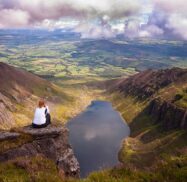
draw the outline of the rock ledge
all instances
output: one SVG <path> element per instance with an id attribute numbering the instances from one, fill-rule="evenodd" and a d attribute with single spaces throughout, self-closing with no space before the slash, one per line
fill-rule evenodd
<path id="1" fill-rule="evenodd" d="M 7 142 L 11 142 L 18 143 L 18 145 L 1 152 L 0 155 L 0 162 L 6 162 L 21 157 L 31 157 L 39 155 L 42 155 L 47 158 L 52 160 L 56 163 L 58 170 L 66 175 L 66 176 L 79 177 L 80 169 L 78 161 L 75 157 L 72 149 L 68 142 L 68 131 L 65 127 L 59 126 L 49 126 L 45 128 L 39 129 L 34 129 L 29 126 L 17 129 L 11 132 L 5 131 L 0 131 L 0 138 L 1 146 L 5 140 L 7 146 Z M 19 140 L 23 140 L 24 137 L 28 138 L 29 136 L 30 140 L 27 140 L 20 145 Z"/>

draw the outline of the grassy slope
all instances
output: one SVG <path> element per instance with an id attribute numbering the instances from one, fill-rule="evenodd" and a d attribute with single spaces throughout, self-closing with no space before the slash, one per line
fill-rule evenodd
<path id="1" fill-rule="evenodd" d="M 141 101 L 134 97 L 130 96 L 126 96 L 119 93 L 115 93 L 108 98 L 112 102 L 115 107 L 122 115 L 129 125 L 131 129 L 131 135 L 128 139 L 124 141 L 119 155 L 120 161 L 127 167 L 122 167 L 122 171 L 124 169 L 131 168 L 131 173 L 135 169 L 141 173 L 144 177 L 149 176 L 146 180 L 142 180 L 142 181 L 183 181 L 187 180 L 187 162 L 186 164 L 187 155 L 186 148 L 187 132 L 182 130 L 163 131 L 162 127 L 158 124 L 155 124 L 154 118 L 147 115 L 144 111 L 150 100 Z M 187 108 L 186 105 L 187 101 L 186 98 L 187 94 L 186 89 L 186 85 L 176 84 L 160 90 L 156 95 L 166 100 L 168 100 L 178 97 L 174 103 L 180 107 Z M 132 180 L 135 181 L 141 181 L 139 178 Z M 146 172 L 148 167 L 151 172 Z M 116 169 L 116 174 L 121 170 Z M 123 176 L 122 172 L 119 178 Z M 152 174 L 157 173 L 157 176 Z M 136 177 L 136 172 L 134 174 Z"/>
<path id="2" fill-rule="evenodd" d="M 180 130 L 164 131 L 160 124 L 155 124 L 155 120 L 144 112 L 149 103 L 149 99 L 143 101 L 133 96 L 125 95 L 116 92 L 112 94 L 107 94 L 105 99 L 111 101 L 116 109 L 118 110 L 129 125 L 131 129 L 131 135 L 128 139 L 123 142 L 122 147 L 119 153 L 119 158 L 122 163 L 122 165 L 118 167 L 111 169 L 93 173 L 86 179 L 81 181 L 129 181 L 139 182 L 140 181 L 151 181 L 182 182 L 187 180 L 187 154 L 186 150 L 187 132 L 184 130 Z M 175 99 L 174 104 L 180 107 L 185 108 L 187 103 L 186 96 L 187 96 L 186 87 L 187 85 L 183 83 L 177 83 L 162 89 L 154 95 L 163 99 L 170 101 Z"/>
<path id="3" fill-rule="evenodd" d="M 126 120 L 129 125 L 131 129 L 131 135 L 128 139 L 124 141 L 121 149 L 119 153 L 119 158 L 122 163 L 119 167 L 90 174 L 86 179 L 82 180 L 78 180 L 72 179 L 67 181 L 73 182 L 75 181 L 79 182 L 106 181 L 122 182 L 129 181 L 137 182 L 152 181 L 161 182 L 159 181 L 174 182 L 182 182 L 187 180 L 187 161 L 186 148 L 187 132 L 183 130 L 163 131 L 162 127 L 158 124 L 154 124 L 154 119 L 144 113 L 144 109 L 146 108 L 149 103 L 149 100 L 141 101 L 134 97 L 130 96 L 126 96 L 119 93 L 113 93 L 112 95 L 107 95 L 105 99 L 111 101 L 116 109 L 121 113 L 122 117 Z M 186 93 L 182 87 L 174 85 L 176 90 L 174 92 L 170 92 L 172 86 L 160 91 L 158 95 L 167 98 L 174 97 L 177 93 L 183 93 L 182 102 L 186 103 Z"/>
<path id="4" fill-rule="evenodd" d="M 184 154 L 187 137 L 186 131 L 177 131 L 163 132 L 159 125 L 154 125 L 152 118 L 142 113 L 148 104 L 148 100 L 143 102 L 140 101 L 133 97 L 121 95 L 120 93 L 115 93 L 104 98 L 111 101 L 116 109 L 120 112 L 131 128 L 131 136 L 123 143 L 122 148 L 119 154 L 120 161 L 124 164 L 115 168 L 93 173 L 89 175 L 86 179 L 78 180 L 65 178 L 56 171 L 52 166 L 54 165 L 47 159 L 39 158 L 37 159 L 42 167 L 38 174 L 33 178 L 39 181 L 44 181 L 44 179 L 49 179 L 53 181 L 51 175 L 56 177 L 56 181 L 77 182 L 110 181 L 119 182 L 132 181 L 136 182 L 143 181 L 169 181 L 177 182 L 179 181 L 184 182 L 187 178 L 186 172 L 187 170 L 187 158 Z M 16 164 L 11 162 L 0 166 L 0 171 L 2 171 L 1 179 L 9 181 L 12 179 L 19 179 L 19 181 L 26 181 L 31 178 L 31 172 L 25 167 L 20 169 Z M 81 93 L 81 88 L 78 87 L 76 91 L 70 87 L 64 88 L 64 92 L 69 92 L 69 94 L 79 97 Z M 83 88 L 87 91 L 82 92 L 87 96 L 82 95 L 87 101 L 96 97 L 100 94 L 94 94 L 87 88 Z M 45 167 L 46 162 L 50 163 L 49 169 Z M 46 173 L 47 170 L 52 170 L 51 174 Z M 38 163 L 34 166 L 37 168 Z M 90 94 L 91 97 L 86 98 Z M 28 159 L 32 161 L 36 159 Z M 150 166 L 148 171 L 146 168 Z M 153 161 L 157 161 L 154 164 Z M 72 92 L 68 91 L 72 90 Z"/>
<path id="5" fill-rule="evenodd" d="M 78 114 L 86 108 L 97 95 L 99 91 L 100 90 L 91 90 L 87 87 L 80 87 L 64 86 L 63 88 L 63 92 L 67 94 L 69 96 L 73 98 L 73 100 L 65 103 L 60 104 L 56 106 L 57 108 L 55 112 L 51 114 L 55 115 L 59 115 L 60 117 L 60 122 L 61 120 L 64 124 L 65 123 L 71 118 Z"/>
<path id="6" fill-rule="evenodd" d="M 141 168 L 145 165 L 145 166 L 153 164 L 151 159 L 154 159 L 155 153 L 158 158 L 161 157 L 160 155 L 165 153 L 170 154 L 168 153 L 174 154 L 175 152 L 179 154 L 183 152 L 178 151 L 186 147 L 186 143 L 187 133 L 183 130 L 168 131 L 164 131 L 159 124 L 154 124 L 154 119 L 147 115 L 143 111 L 148 103 L 147 101 L 141 102 L 131 97 L 126 97 L 123 102 L 120 98 L 121 105 L 116 105 L 116 109 L 119 110 L 124 118 L 128 123 L 131 129 L 131 137 L 125 141 L 120 154 L 120 160 L 125 163 L 129 161 L 135 163 Z M 115 97 L 114 106 L 117 101 L 117 96 Z M 146 159 L 148 160 L 146 164 Z"/>
<path id="7" fill-rule="evenodd" d="M 47 103 L 49 106 L 51 113 L 53 123 L 54 122 L 65 124 L 68 120 L 78 114 L 86 108 L 94 98 L 97 93 L 97 90 L 90 90 L 89 88 L 85 87 L 78 88 L 74 87 L 68 87 L 64 86 L 63 88 L 55 87 L 58 89 L 56 93 L 51 93 L 51 95 L 46 95 L 47 99 Z M 40 99 L 40 95 L 37 93 L 38 96 L 33 95 L 29 98 L 23 102 L 15 104 L 16 108 L 16 112 L 14 112 L 14 116 L 16 119 L 16 126 L 23 126 L 29 124 L 32 120 L 35 108 L 39 99 Z M 39 90 L 40 93 L 43 90 Z M 41 98 L 43 98 L 43 95 L 41 95 Z"/>
<path id="8" fill-rule="evenodd" d="M 39 170 L 40 177 L 33 178 L 39 181 L 46 181 L 43 179 L 49 179 L 53 181 L 52 176 L 55 176 L 56 181 L 83 181 L 87 182 L 96 181 L 152 181 L 183 181 L 187 178 L 186 173 L 187 169 L 186 164 L 187 157 L 184 155 L 187 137 L 186 131 L 181 131 L 163 132 L 159 125 L 154 125 L 154 120 L 149 116 L 145 115 L 142 111 L 145 109 L 149 102 L 149 100 L 141 101 L 134 97 L 121 95 L 120 93 L 115 93 L 106 96 L 105 99 L 111 101 L 116 109 L 118 110 L 131 127 L 131 136 L 123 144 L 119 156 L 120 160 L 124 165 L 116 168 L 93 173 L 88 178 L 83 180 L 65 179 L 53 168 L 54 165 L 47 159 L 37 158 L 38 163 L 34 166 L 38 165 L 43 166 L 41 171 Z M 69 117 L 78 113 L 88 105 L 90 101 L 98 97 L 101 90 L 87 87 L 83 87 L 76 83 L 71 85 L 62 85 L 58 81 L 58 85 L 62 86 L 63 93 L 72 99 L 65 98 L 63 103 L 56 104 L 55 110 L 52 111 L 53 115 L 60 116 L 65 123 Z M 0 166 L 0 178 L 4 181 L 18 180 L 19 181 L 29 181 L 31 178 L 31 172 L 29 172 L 27 167 L 20 167 L 14 162 L 9 162 Z M 171 93 L 171 88 L 167 88 L 166 90 L 159 90 L 161 91 L 157 94 L 166 98 L 174 97 L 176 93 L 182 95 L 181 99 L 176 100 L 176 104 L 185 107 L 186 101 L 186 93 L 185 89 L 175 85 L 175 91 Z M 150 172 L 146 170 L 147 166 L 150 166 Z M 45 161 L 47 161 L 49 168 L 45 166 Z M 47 170 L 53 171 L 50 174 L 46 173 Z M 29 160 L 33 161 L 37 162 L 34 158 Z M 152 161 L 158 161 L 155 163 Z M 43 169 L 46 172 L 42 172 Z"/>
<path id="9" fill-rule="evenodd" d="M 55 84 L 49 82 L 26 71 L 18 69 L 2 63 L 0 63 L 2 76 L 0 80 L 1 85 L 0 92 L 4 95 L 4 99 L 2 104 L 8 104 L 12 106 L 6 108 L 13 117 L 16 123 L 10 123 L 13 125 L 8 125 L 1 123 L 0 129 L 9 129 L 6 127 L 22 126 L 30 124 L 32 120 L 34 113 L 35 108 L 40 98 L 45 98 L 50 108 L 51 113 L 53 122 L 58 122 L 65 123 L 70 118 L 71 118 L 85 109 L 86 105 L 87 107 L 91 101 L 95 96 L 95 91 L 91 90 L 87 87 L 83 86 L 76 86 L 76 80 L 69 85 L 61 81 L 54 81 Z"/>
<path id="10" fill-rule="evenodd" d="M 10 161 L 6 163 L 0 164 L 0 181 L 5 182 L 26 182 L 33 181 L 42 182 L 46 181 L 55 182 L 61 182 L 63 176 L 60 175 L 57 170 L 56 167 L 55 163 L 50 160 L 45 158 L 42 156 L 35 156 L 37 157 L 29 158 L 19 158 L 13 161 Z"/>

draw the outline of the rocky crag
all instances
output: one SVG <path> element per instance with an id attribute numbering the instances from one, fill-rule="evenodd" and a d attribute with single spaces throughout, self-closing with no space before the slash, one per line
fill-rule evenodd
<path id="1" fill-rule="evenodd" d="M 17 165 L 18 169 L 21 165 L 21 168 L 27 168 L 29 164 L 26 163 L 27 159 L 38 156 L 42 156 L 42 157 L 52 161 L 56 164 L 59 174 L 63 174 L 65 176 L 75 177 L 79 177 L 80 167 L 79 169 L 79 164 L 75 156 L 71 147 L 68 142 L 68 131 L 66 128 L 59 126 L 50 126 L 46 128 L 38 129 L 34 129 L 28 125 L 27 127 L 16 129 L 11 130 L 13 131 L 0 131 L 0 164 L 5 163 L 13 161 Z M 40 165 L 42 166 L 42 162 Z"/>
<path id="2" fill-rule="evenodd" d="M 170 69 L 162 70 L 148 70 L 137 74 L 128 78 L 121 79 L 112 81 L 108 83 L 109 87 L 109 91 L 113 93 L 115 92 L 119 92 L 125 96 L 123 97 L 132 97 L 138 102 L 146 102 L 146 108 L 143 109 L 147 114 L 153 116 L 157 123 L 160 122 L 165 130 L 176 129 L 186 129 L 187 127 L 187 69 L 175 68 Z"/>
<path id="3" fill-rule="evenodd" d="M 131 132 L 130 137 L 124 141 L 121 149 L 119 153 L 119 159 L 124 165 L 123 170 L 128 166 L 145 172 L 148 167 L 153 173 L 164 170 L 160 166 L 163 164 L 168 166 L 168 170 L 170 170 L 172 178 L 178 179 L 177 175 L 173 175 L 174 169 L 171 164 L 180 161 L 182 166 L 186 167 L 187 145 L 186 141 L 187 137 L 187 69 L 176 68 L 161 70 L 149 70 L 141 72 L 128 78 L 123 78 L 105 82 L 106 88 L 106 93 L 109 98 L 118 111 L 119 111 L 129 125 Z M 177 169 L 181 174 L 178 176 L 182 175 L 182 168 Z"/>
<path id="4" fill-rule="evenodd" d="M 187 127 L 187 109 L 181 108 L 170 102 L 164 101 L 159 100 L 161 99 L 153 99 L 150 103 L 147 108 L 147 114 L 153 116 L 155 119 L 156 123 L 162 123 L 162 127 L 166 130 L 177 129 L 186 129 Z"/>
<path id="5" fill-rule="evenodd" d="M 114 88 L 126 93 L 127 94 L 133 95 L 139 98 L 140 99 L 145 99 L 155 95 L 159 90 L 168 86 L 172 84 L 177 84 L 181 83 L 182 84 L 186 84 L 187 80 L 187 69 L 175 68 L 171 68 L 173 69 L 159 70 L 147 70 L 139 73 L 126 79 L 121 79 L 115 82 L 117 84 L 114 84 Z"/>

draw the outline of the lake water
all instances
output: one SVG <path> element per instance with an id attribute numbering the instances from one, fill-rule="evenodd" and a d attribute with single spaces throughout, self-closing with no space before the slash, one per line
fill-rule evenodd
<path id="1" fill-rule="evenodd" d="M 113 108 L 110 102 L 100 101 L 93 101 L 89 107 L 82 113 L 78 116 L 72 119 L 67 125 L 69 129 L 70 133 L 69 140 L 73 148 L 75 154 L 80 164 L 81 173 L 81 177 L 86 177 L 90 172 L 106 168 L 111 167 L 119 163 L 118 158 L 118 153 L 122 142 L 125 137 L 129 136 L 130 131 L 128 126 L 117 111 Z"/>

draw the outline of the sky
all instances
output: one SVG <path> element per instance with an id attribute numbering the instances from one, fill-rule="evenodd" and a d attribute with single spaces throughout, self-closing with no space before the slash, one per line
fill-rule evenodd
<path id="1" fill-rule="evenodd" d="M 110 38 L 115 37 L 120 34 L 131 38 L 144 37 L 163 37 L 187 40 L 187 0 L 0 0 L 0 29 L 20 29 L 24 28 L 33 29 L 46 29 L 52 31 L 56 29 L 62 29 L 69 30 L 80 33 L 82 38 Z"/>

